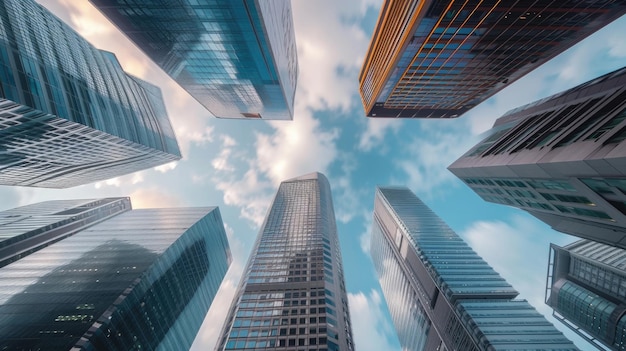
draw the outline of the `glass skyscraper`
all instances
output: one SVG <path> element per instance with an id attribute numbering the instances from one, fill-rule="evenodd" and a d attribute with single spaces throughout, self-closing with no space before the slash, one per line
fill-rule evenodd
<path id="1" fill-rule="evenodd" d="M 261 228 L 243 277 L 216 348 L 216 350 L 296 350 L 343 351 L 354 350 L 346 291 L 330 187 L 327 178 L 319 173 L 313 173 L 282 182 Z"/>
<path id="2" fill-rule="evenodd" d="M 231 261 L 230 250 L 219 211 L 216 207 L 204 208 L 185 208 L 126 210 L 0 268 L 0 349 L 5 350 L 170 350 L 189 349 L 227 270 Z M 82 201 L 71 203 L 52 202 L 0 213 L 0 221 L 11 221 L 24 222 L 26 227 L 32 227 L 35 221 L 40 221 L 42 228 L 69 226 L 73 223 L 52 223 L 55 217 L 70 215 L 79 223 L 83 214 L 89 213 L 97 201 Z M 102 199 L 111 203 L 120 199 Z M 54 211 L 45 215 L 46 208 Z"/>
<path id="3" fill-rule="evenodd" d="M 448 167 L 457 176 L 486 201 L 517 207 L 526 211 L 561 232 L 619 247 L 626 248 L 626 66 L 554 95 L 511 110 L 498 119 L 485 138 Z"/>
<path id="4" fill-rule="evenodd" d="M 554 316 L 591 343 L 602 346 L 611 350 L 626 350 L 626 250 L 587 240 L 581 240 L 563 247 L 551 243 L 546 303 L 554 309 Z"/>
<path id="5" fill-rule="evenodd" d="M 459 116 L 526 74 L 617 18 L 626 13 L 625 1 L 601 0 L 539 0 L 535 1 L 461 0 L 385 0 L 359 77 L 362 102 L 367 116 L 373 117 L 428 118 L 453 118 Z"/>
<path id="6" fill-rule="evenodd" d="M 131 209 L 130 198 L 102 198 L 104 199 L 80 200 L 61 200 L 42 202 L 0 212 L 0 268 L 53 243 L 76 233 L 99 222 Z"/>
<path id="7" fill-rule="evenodd" d="M 513 350 L 578 350 L 568 339 L 530 305 L 524 300 L 514 299 L 519 294 L 435 214 L 408 189 L 400 187 L 381 187 L 376 190 L 371 240 L 371 255 L 403 350 L 423 351 L 450 350 L 476 351 Z"/>
<path id="8" fill-rule="evenodd" d="M 214 115 L 221 118 L 292 119 L 298 69 L 297 55 L 290 0 L 137 0 L 131 1 L 109 0 L 89 0 L 149 57 L 179 84 Z"/>
<path id="9" fill-rule="evenodd" d="M 118 176 L 180 159 L 180 152 L 158 88 L 124 72 L 113 54 L 96 49 L 46 9 L 31 0 L 5 0 L 0 3 L 0 185 L 13 185 L 64 188 Z"/>

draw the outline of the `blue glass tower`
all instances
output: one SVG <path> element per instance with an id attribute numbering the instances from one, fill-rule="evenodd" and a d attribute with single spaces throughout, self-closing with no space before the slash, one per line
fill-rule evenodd
<path id="1" fill-rule="evenodd" d="M 0 2 L 0 184 L 45 187 L 63 188 L 118 176 L 180 159 L 180 152 L 158 88 L 124 72 L 114 55 L 95 48 L 43 7 L 30 0 L 7 0 Z"/>
<path id="2" fill-rule="evenodd" d="M 0 268 L 0 350 L 181 350 L 190 348 L 232 259 L 219 209 L 212 207 L 132 210 L 126 208 L 111 217 L 91 225 L 27 256 Z M 123 198 L 69 202 L 51 202 L 0 213 L 0 221 L 23 221 L 31 228 L 36 221 L 41 222 L 41 230 L 50 230 L 55 224 L 53 220 L 71 213 L 74 222 L 61 223 L 55 228 L 71 229 L 72 224 L 81 224 L 85 218 L 91 218 L 93 207 L 104 209 L 111 204 L 129 201 Z M 37 216 L 29 222 L 30 213 Z M 46 221 L 45 216 L 54 217 Z"/>
<path id="3" fill-rule="evenodd" d="M 403 350 L 429 351 L 440 350 L 488 351 L 497 350 L 578 350 L 570 341 L 530 305 L 524 300 L 514 299 L 519 294 L 455 233 L 407 188 L 385 187 L 376 190 L 372 231 L 371 254 Z"/>
<path id="4" fill-rule="evenodd" d="M 282 182 L 262 226 L 217 345 L 216 350 L 281 350 L 350 351 L 354 350 L 350 317 L 343 274 L 342 262 L 329 182 L 322 173 L 312 173 Z"/>
<path id="5" fill-rule="evenodd" d="M 183 0 L 179 1 L 161 0 L 137 0 L 133 1 L 107 0 L 89 0 L 158 65 L 216 117 L 233 118 L 292 119 L 293 113 L 298 64 L 290 0 Z"/>

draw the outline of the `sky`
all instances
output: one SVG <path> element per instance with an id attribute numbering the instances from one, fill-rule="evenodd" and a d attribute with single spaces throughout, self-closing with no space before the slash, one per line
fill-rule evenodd
<path id="1" fill-rule="evenodd" d="M 511 85 L 458 119 L 448 120 L 391 120 L 366 118 L 358 94 L 358 75 L 381 5 L 381 0 L 292 0 L 299 65 L 299 73 L 293 121 L 217 120 L 147 58 L 86 0 L 37 0 L 97 47 L 115 53 L 125 70 L 160 87 L 183 154 L 182 160 L 155 168 L 92 184 L 61 190 L 0 186 L 0 210 L 46 200 L 130 195 L 134 208 L 198 206 L 219 206 L 226 228 L 234 260 L 191 349 L 212 350 L 217 339 L 246 261 L 271 200 L 281 181 L 314 171 L 323 172 L 330 180 L 337 220 L 356 347 L 358 351 L 401 350 L 369 254 L 369 238 L 376 185 L 404 185 L 412 190 L 462 237 L 533 305 L 563 331 L 568 330 L 550 317 L 551 311 L 544 303 L 549 243 L 566 244 L 576 239 L 555 231 L 521 210 L 484 202 L 445 168 L 474 145 L 499 116 L 508 110 L 571 87 L 626 64 L 626 17 L 621 18 Z M 568 331 L 568 335 L 583 351 L 594 348 Z"/>

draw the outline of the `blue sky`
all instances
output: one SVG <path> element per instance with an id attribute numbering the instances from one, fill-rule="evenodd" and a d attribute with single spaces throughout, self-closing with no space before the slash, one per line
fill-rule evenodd
<path id="1" fill-rule="evenodd" d="M 331 181 L 356 344 L 358 351 L 400 350 L 368 253 L 369 234 L 375 185 L 407 185 L 458 233 L 541 312 L 548 315 L 552 312 L 543 303 L 549 242 L 564 244 L 575 239 L 556 232 L 522 211 L 484 202 L 447 171 L 446 167 L 479 140 L 479 136 L 490 127 L 495 119 L 510 109 L 557 92 L 623 66 L 626 62 L 626 18 L 620 19 L 528 75 L 457 120 L 378 120 L 365 118 L 358 94 L 358 74 L 380 6 L 380 0 L 292 1 L 300 67 L 294 120 L 277 122 L 229 120 L 216 119 L 154 65 L 85 0 L 38 0 L 97 47 L 116 53 L 126 71 L 160 86 L 184 156 L 179 162 L 105 181 L 64 190 L 0 187 L 0 210 L 50 199 L 87 198 L 111 196 L 131 196 L 134 207 L 219 206 L 228 232 L 234 261 L 192 349 L 212 350 L 260 224 L 280 181 L 313 171 L 324 172 Z M 585 342 L 571 337 L 582 350 L 592 349 Z"/>

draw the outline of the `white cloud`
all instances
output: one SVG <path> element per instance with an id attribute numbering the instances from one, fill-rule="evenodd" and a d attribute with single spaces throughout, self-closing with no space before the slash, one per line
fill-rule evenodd
<path id="1" fill-rule="evenodd" d="M 272 192 L 276 190 L 269 181 L 261 179 L 256 169 L 250 168 L 241 179 L 233 175 L 228 177 L 221 175 L 212 179 L 218 189 L 224 193 L 223 200 L 226 205 L 235 206 L 240 207 L 240 216 L 245 219 L 249 220 L 257 227 L 262 224 L 266 211 L 272 197 Z"/>
<path id="2" fill-rule="evenodd" d="M 340 173 L 337 175 L 332 173 L 328 175 L 333 195 L 335 212 L 337 221 L 344 223 L 348 223 L 355 217 L 359 215 L 365 205 L 362 201 L 364 194 L 363 189 L 356 190 L 352 183 L 353 173 L 357 166 L 357 159 L 352 154 L 342 153 L 336 158 L 340 165 Z M 369 195 L 369 189 L 364 192 Z"/>
<path id="3" fill-rule="evenodd" d="M 120 187 L 121 183 L 120 177 L 116 177 L 112 178 L 94 183 L 94 188 L 99 189 L 108 186 L 116 187 Z M 130 182 L 132 183 L 132 179 Z"/>
<path id="4" fill-rule="evenodd" d="M 321 128 L 319 120 L 314 118 L 309 111 L 301 108 L 296 108 L 297 114 L 297 119 L 291 122 L 270 122 L 275 129 L 272 135 L 257 133 L 256 144 L 256 168 L 265 175 L 276 185 L 284 180 L 304 174 L 316 171 L 324 172 L 337 155 L 337 148 L 335 142 L 339 134 L 335 129 L 328 131 Z"/>
<path id="5" fill-rule="evenodd" d="M 365 33 L 358 23 L 362 19 L 368 8 L 380 8 L 380 0 L 347 1 L 319 0 L 317 1 L 296 1 L 292 3 L 298 50 L 298 57 L 300 69 L 298 86 L 299 94 L 296 101 L 304 102 L 305 106 L 318 110 L 326 108 L 347 111 L 357 102 L 358 82 L 357 76 L 370 40 L 370 33 Z"/>
<path id="6" fill-rule="evenodd" d="M 231 137 L 227 135 L 221 135 L 220 138 L 221 143 L 220 145 L 222 148 L 218 156 L 211 161 L 211 164 L 215 170 L 220 171 L 226 171 L 231 172 L 235 170 L 235 168 L 230 162 L 231 155 L 233 151 L 233 147 L 237 145 L 236 141 Z"/>
<path id="7" fill-rule="evenodd" d="M 371 244 L 371 235 L 373 220 L 373 214 L 368 211 L 364 211 L 363 216 L 364 220 L 363 222 L 364 226 L 364 230 L 359 237 L 359 241 L 362 251 L 369 256 Z"/>
<path id="8" fill-rule="evenodd" d="M 390 339 L 393 338 L 395 333 L 383 311 L 383 303 L 380 294 L 375 290 L 371 290 L 368 295 L 362 292 L 354 293 L 348 293 L 349 306 L 351 314 L 351 318 L 355 343 L 355 349 L 362 351 L 368 351 L 393 350 Z"/>
<path id="9" fill-rule="evenodd" d="M 358 148 L 364 151 L 369 151 L 373 148 L 382 144 L 385 138 L 387 132 L 397 133 L 402 125 L 402 120 L 389 118 L 388 119 L 378 118 L 367 118 L 367 127 L 364 133 L 361 135 Z"/>
<path id="10" fill-rule="evenodd" d="M 156 167 L 153 169 L 162 173 L 166 173 L 167 172 L 175 169 L 178 163 L 178 161 L 172 161 L 174 162 L 167 163 Z"/>
<path id="11" fill-rule="evenodd" d="M 397 166 L 405 173 L 401 180 L 395 178 L 393 182 L 405 185 L 417 192 L 430 197 L 445 185 L 451 183 L 455 177 L 447 170 L 447 166 L 459 157 L 478 141 L 475 135 L 464 132 L 468 129 L 465 120 L 451 121 L 434 121 L 421 121 L 422 133 L 429 136 L 411 139 L 406 147 L 409 152 L 409 156 L 396 162 Z M 443 123 L 448 123 L 444 128 Z"/>
<path id="12" fill-rule="evenodd" d="M 131 201 L 133 208 L 164 208 L 179 207 L 184 204 L 180 198 L 161 189 L 156 187 L 151 187 L 149 188 L 140 188 L 130 193 Z"/>
<path id="13" fill-rule="evenodd" d="M 98 10 L 88 2 L 80 2 L 69 0 L 59 0 L 60 4 L 66 8 L 67 13 L 74 28 L 78 32 L 87 39 L 109 35 L 116 31 L 116 30 L 112 24 L 102 16 Z"/>

